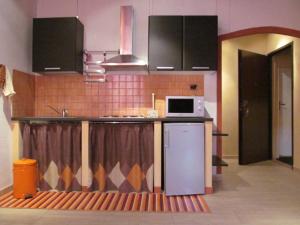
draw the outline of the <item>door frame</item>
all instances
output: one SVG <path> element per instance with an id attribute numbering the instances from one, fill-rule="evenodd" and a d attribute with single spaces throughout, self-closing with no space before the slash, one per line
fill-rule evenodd
<path id="1" fill-rule="evenodd" d="M 272 133 L 272 123 L 273 119 L 272 102 L 273 98 L 272 97 L 272 73 L 271 62 L 271 58 L 268 53 L 268 55 L 266 55 L 268 63 L 267 74 L 269 82 L 269 87 L 268 85 L 269 93 L 269 100 L 268 104 L 269 112 L 269 117 L 268 122 L 269 124 L 268 129 L 269 133 L 268 142 L 268 160 L 272 159 L 272 138 L 273 140 Z M 240 112 L 240 98 L 241 86 L 241 82 L 240 75 L 241 77 L 240 58 L 242 49 L 238 49 L 238 108 L 238 121 L 239 133 L 238 142 L 239 140 L 238 147 L 239 145 L 238 153 L 239 153 L 238 157 L 239 161 L 239 165 L 240 165 L 242 154 L 242 137 L 241 139 L 242 124 L 241 122 L 242 120 Z"/>
<path id="2" fill-rule="evenodd" d="M 292 63 L 291 74 L 291 83 L 292 81 L 291 88 L 291 104 L 292 102 L 291 111 L 291 136 L 291 140 L 292 156 L 293 162 L 291 166 L 293 169 L 294 159 L 294 43 L 292 42 L 279 48 L 273 51 L 268 54 L 270 66 L 271 83 L 272 82 L 273 82 L 273 74 L 272 61 L 272 57 L 280 53 L 288 48 L 291 48 Z M 273 129 L 273 111 L 272 107 L 273 95 L 273 85 L 271 84 L 271 114 L 272 112 L 271 119 L 271 132 Z M 271 134 L 271 153 L 273 153 L 273 146 L 272 142 L 274 137 Z"/>
<path id="3" fill-rule="evenodd" d="M 219 35 L 218 38 L 218 58 L 217 81 L 217 119 L 218 117 L 217 124 L 217 131 L 222 132 L 222 62 L 222 42 L 226 40 L 229 40 L 235 38 L 240 37 L 257 34 L 277 34 L 286 35 L 297 38 L 300 38 L 300 30 L 297 30 L 289 28 L 284 27 L 272 26 L 263 26 L 261 27 L 255 27 L 243 29 L 223 34 Z M 222 157 L 222 139 L 221 137 L 217 137 L 217 154 L 221 159 Z M 220 166 L 218 167 L 217 168 L 217 173 L 220 174 L 222 173 L 222 167 Z"/>

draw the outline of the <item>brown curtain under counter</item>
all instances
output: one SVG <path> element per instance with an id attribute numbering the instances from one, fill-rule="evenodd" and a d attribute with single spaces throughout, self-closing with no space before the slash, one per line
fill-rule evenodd
<path id="1" fill-rule="evenodd" d="M 82 191 L 81 182 L 81 123 L 61 123 L 35 124 L 25 123 L 23 129 L 23 157 L 36 159 L 38 163 L 39 177 L 38 187 L 42 191 L 50 190 L 67 191 Z"/>
<path id="2" fill-rule="evenodd" d="M 152 123 L 90 123 L 90 167 L 93 175 L 92 184 L 90 188 L 93 191 L 108 191 L 117 190 L 121 192 L 140 192 L 142 191 L 153 192 L 153 180 L 154 144 L 154 131 Z"/>

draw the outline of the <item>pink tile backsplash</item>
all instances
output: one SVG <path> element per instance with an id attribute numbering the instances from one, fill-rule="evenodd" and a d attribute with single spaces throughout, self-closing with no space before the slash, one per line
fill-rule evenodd
<path id="1" fill-rule="evenodd" d="M 16 93 L 17 94 L 12 97 L 12 102 L 13 116 L 33 116 L 35 113 L 35 76 L 21 72 L 21 71 L 14 70 L 13 73 L 13 83 Z"/>
<path id="2" fill-rule="evenodd" d="M 151 94 L 155 92 L 157 100 L 164 100 L 165 96 L 170 95 L 204 95 L 204 79 L 203 75 L 151 75 L 147 76 L 135 75 L 107 75 L 108 82 L 104 83 L 88 83 L 84 82 L 84 76 L 80 75 L 50 75 L 35 76 L 34 85 L 31 87 L 35 97 L 34 98 L 33 116 L 56 116 L 57 114 L 46 105 L 50 105 L 60 110 L 64 108 L 68 109 L 70 115 L 75 116 L 94 116 L 96 117 L 106 115 L 146 115 L 147 111 L 151 108 Z M 16 90 L 17 94 L 14 100 L 16 109 L 21 102 L 18 100 L 25 97 L 18 94 L 19 90 Z M 162 105 L 156 104 L 161 116 L 164 110 Z M 197 90 L 190 90 L 190 84 L 198 84 Z M 22 116 L 22 112 L 13 110 L 14 115 Z M 23 80 L 22 75 L 13 78 Z M 17 89 L 23 88 L 18 86 Z"/>

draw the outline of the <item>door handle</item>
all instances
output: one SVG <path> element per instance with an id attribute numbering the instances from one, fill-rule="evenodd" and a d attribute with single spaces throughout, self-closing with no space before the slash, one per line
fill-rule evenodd
<path id="1" fill-rule="evenodd" d="M 249 105 L 247 100 L 243 100 L 242 105 L 241 103 L 240 110 L 241 112 L 243 117 L 248 117 L 250 111 L 249 109 Z"/>
<path id="2" fill-rule="evenodd" d="M 285 106 L 287 104 L 280 102 L 279 103 L 280 106 Z"/>
<path id="3" fill-rule="evenodd" d="M 243 116 L 248 117 L 249 113 L 249 110 L 248 105 L 245 110 L 245 115 Z"/>
<path id="4" fill-rule="evenodd" d="M 169 147 L 169 130 L 165 130 L 164 133 L 164 147 L 167 148 Z"/>
<path id="5" fill-rule="evenodd" d="M 283 107 L 287 105 L 286 104 L 279 101 L 279 110 L 285 109 L 285 107 Z"/>

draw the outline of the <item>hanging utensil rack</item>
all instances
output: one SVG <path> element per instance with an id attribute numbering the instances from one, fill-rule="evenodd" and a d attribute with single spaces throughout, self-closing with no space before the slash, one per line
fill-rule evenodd
<path id="1" fill-rule="evenodd" d="M 94 51 L 84 50 L 83 57 L 84 70 L 83 72 L 85 76 L 85 82 L 106 82 L 106 73 L 105 68 L 101 67 L 101 63 L 106 61 L 107 54 L 108 55 L 113 55 L 111 56 L 117 55 L 119 54 L 119 50 L 109 50 L 101 51 L 103 50 L 98 51 Z"/>

